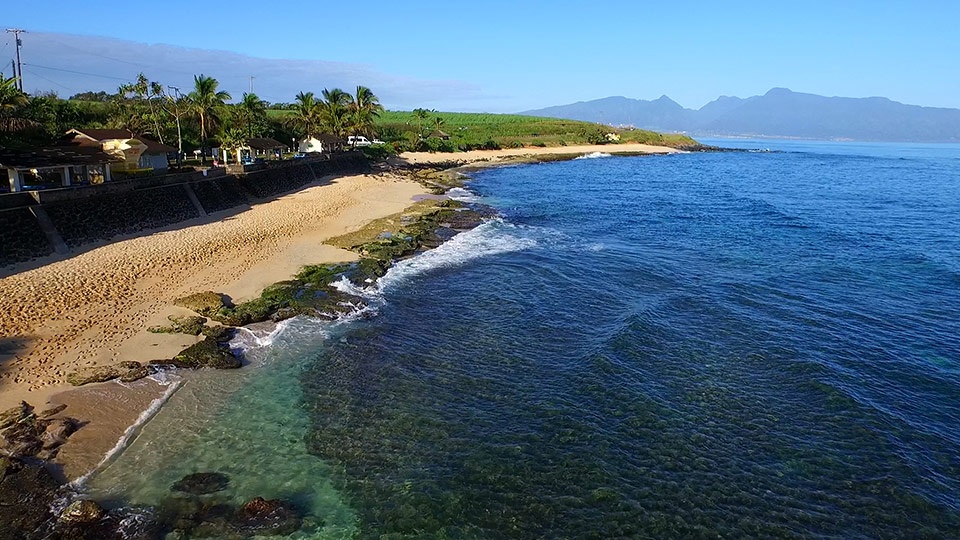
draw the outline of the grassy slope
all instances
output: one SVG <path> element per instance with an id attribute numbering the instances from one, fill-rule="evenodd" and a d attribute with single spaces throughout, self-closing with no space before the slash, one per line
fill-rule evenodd
<path id="1" fill-rule="evenodd" d="M 682 134 L 665 134 L 644 130 L 623 130 L 588 122 L 508 114 L 434 112 L 423 123 L 424 132 L 431 133 L 435 128 L 435 117 L 443 119 L 442 130 L 451 136 L 451 142 L 458 146 L 463 144 L 480 145 L 491 140 L 502 147 L 543 145 L 552 146 L 586 144 L 599 133 L 619 133 L 621 142 L 635 142 L 675 147 L 697 145 L 696 141 Z M 415 140 L 418 127 L 415 117 L 408 111 L 384 111 L 377 122 L 379 136 L 390 142 L 397 140 Z M 268 116 L 275 119 L 281 119 L 292 114 L 292 111 L 269 110 Z"/>
<path id="2" fill-rule="evenodd" d="M 696 145 L 696 141 L 680 134 L 664 134 L 643 130 L 629 130 L 617 129 L 593 123 L 561 119 L 505 114 L 435 112 L 424 123 L 424 130 L 428 132 L 435 130 L 434 118 L 438 117 L 443 120 L 442 130 L 451 136 L 453 143 L 481 144 L 490 139 L 503 147 L 536 145 L 557 146 L 590 143 L 591 135 L 595 138 L 597 133 L 619 133 L 621 142 L 637 142 L 669 146 Z M 378 124 L 397 132 L 417 132 L 416 120 L 411 112 L 401 111 L 387 111 L 381 114 Z"/>

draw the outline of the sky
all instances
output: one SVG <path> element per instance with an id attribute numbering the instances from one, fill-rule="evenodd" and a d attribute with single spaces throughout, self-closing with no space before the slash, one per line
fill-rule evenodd
<path id="1" fill-rule="evenodd" d="M 251 89 L 268 102 L 291 102 L 298 90 L 320 92 L 323 88 L 369 86 L 389 109 L 407 110 L 418 107 L 449 111 L 515 112 L 612 96 L 652 100 L 664 94 L 686 107 L 698 108 L 721 95 L 744 97 L 763 94 L 773 86 L 828 96 L 862 97 L 879 96 L 914 105 L 960 108 L 960 33 L 960 3 L 952 0 L 790 2 L 708 1 L 481 1 L 254 2 L 245 0 L 137 3 L 7 0 L 0 16 L 0 28 L 23 28 L 24 87 L 29 91 L 54 91 L 64 97 L 86 90 L 112 90 L 140 72 L 167 85 L 189 88 L 196 73 L 215 77 L 236 99 Z M 15 50 L 12 34 L 0 34 L 0 66 L 7 77 Z"/>

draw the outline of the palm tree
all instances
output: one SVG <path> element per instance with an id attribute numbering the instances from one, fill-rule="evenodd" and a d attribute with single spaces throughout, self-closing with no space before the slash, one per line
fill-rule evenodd
<path id="1" fill-rule="evenodd" d="M 438 116 L 434 118 L 435 130 L 438 132 L 442 132 L 442 127 L 445 123 L 444 119 L 439 116 Z"/>
<path id="2" fill-rule="evenodd" d="M 243 98 L 239 105 L 242 113 L 241 115 L 247 128 L 247 137 L 253 137 L 253 127 L 257 120 L 261 119 L 266 114 L 266 103 L 255 94 L 251 93 L 244 93 Z"/>
<path id="3" fill-rule="evenodd" d="M 300 91 L 296 97 L 296 102 L 291 106 L 295 114 L 287 121 L 296 128 L 300 129 L 306 138 L 311 138 L 318 134 L 320 119 L 320 104 L 315 98 L 313 92 L 306 92 Z"/>
<path id="4" fill-rule="evenodd" d="M 17 88 L 17 78 L 6 78 L 0 73 L 0 131 L 11 133 L 30 126 L 32 123 L 28 120 L 20 117 L 20 113 L 29 102 L 29 97 Z"/>
<path id="5" fill-rule="evenodd" d="M 417 122 L 418 130 L 418 136 L 421 140 L 423 137 L 423 129 L 422 125 L 425 120 L 430 116 L 430 110 L 421 108 L 413 109 L 413 114 Z"/>
<path id="6" fill-rule="evenodd" d="M 223 106 L 227 100 L 231 99 L 230 94 L 225 91 L 217 91 L 218 83 L 216 79 L 201 74 L 194 77 L 195 88 L 188 96 L 199 118 L 201 131 L 201 146 L 206 149 L 208 128 L 212 129 L 218 123 L 217 109 Z M 202 154 L 202 162 L 205 162 L 205 150 Z"/>
<path id="7" fill-rule="evenodd" d="M 362 86 L 357 86 L 355 95 L 349 105 L 351 116 L 351 127 L 354 135 L 366 135 L 372 137 L 375 120 L 383 110 L 378 98 L 368 87 Z"/>
<path id="8" fill-rule="evenodd" d="M 323 126 L 336 136 L 342 138 L 346 136 L 348 127 L 348 116 L 350 111 L 349 107 L 353 99 L 349 94 L 339 88 L 335 88 L 331 90 L 324 89 L 322 92 L 323 97 L 322 108 L 322 116 Z"/>
<path id="9" fill-rule="evenodd" d="M 231 128 L 223 132 L 219 138 L 222 146 L 226 148 L 235 149 L 237 164 L 241 163 L 242 150 L 246 145 L 246 137 L 241 129 Z"/>

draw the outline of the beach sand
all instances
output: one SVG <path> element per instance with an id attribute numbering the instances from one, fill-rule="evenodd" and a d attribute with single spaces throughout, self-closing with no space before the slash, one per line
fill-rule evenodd
<path id="1" fill-rule="evenodd" d="M 354 253 L 321 243 L 325 240 L 357 229 L 374 219 L 400 212 L 427 190 L 394 168 L 429 164 L 491 166 L 548 154 L 629 153 L 667 153 L 677 151 L 666 147 L 628 144 L 618 145 L 515 149 L 448 154 L 408 153 L 392 160 L 380 173 L 324 178 L 298 191 L 252 205 L 106 243 L 63 258 L 54 258 L 0 270 L 0 362 L 0 411 L 25 400 L 39 409 L 62 403 L 69 405 L 64 413 L 85 423 L 55 459 L 67 478 L 76 478 L 94 466 L 149 404 L 163 394 L 164 388 L 148 381 L 132 387 L 111 382 L 74 389 L 65 383 L 66 374 L 89 366 L 113 364 L 122 360 L 146 361 L 170 358 L 199 339 L 191 335 L 147 333 L 147 327 L 165 324 L 168 316 L 191 314 L 172 305 L 174 299 L 195 292 L 214 290 L 239 301 L 256 297 L 265 286 L 290 278 L 304 265 L 356 260 Z"/>

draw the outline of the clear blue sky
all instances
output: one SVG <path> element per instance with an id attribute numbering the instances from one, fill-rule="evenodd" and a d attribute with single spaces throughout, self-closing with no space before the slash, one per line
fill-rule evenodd
<path id="1" fill-rule="evenodd" d="M 390 97 L 389 85 L 400 80 L 412 86 L 431 81 L 439 83 L 424 93 L 424 106 L 509 112 L 617 95 L 651 100 L 665 94 L 687 107 L 698 108 L 719 95 L 751 96 L 764 93 L 772 87 L 786 87 L 796 91 L 852 97 L 883 96 L 910 104 L 960 108 L 960 1 L 934 1 L 726 2 L 499 1 L 466 2 L 440 1 L 229 2 L 81 3 L 61 1 L 38 4 L 33 0 L 8 0 L 0 16 L 0 24 L 30 31 L 109 37 L 145 43 L 234 52 L 261 58 L 344 62 L 384 76 L 373 91 Z M 0 36 L 0 62 L 12 57 L 12 45 L 6 34 Z M 46 77 L 68 89 L 67 73 L 46 72 Z M 271 81 L 258 74 L 258 87 L 269 93 Z M 415 106 L 399 94 L 389 106 Z M 99 74 L 118 73 L 107 59 Z M 29 55 L 30 34 L 24 36 L 24 54 Z M 85 40 L 70 41 L 81 49 Z"/>

